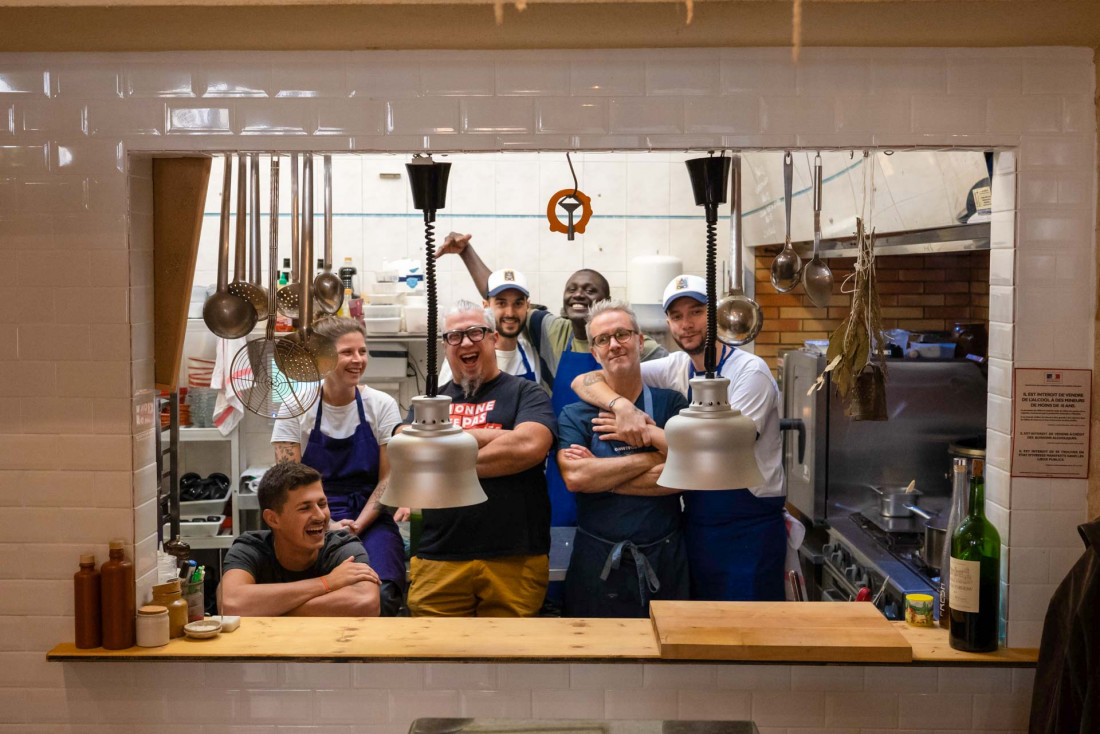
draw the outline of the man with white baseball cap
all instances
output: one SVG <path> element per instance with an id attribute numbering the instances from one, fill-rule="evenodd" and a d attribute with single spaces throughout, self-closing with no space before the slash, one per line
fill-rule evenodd
<path id="1" fill-rule="evenodd" d="M 760 486 L 716 491 L 684 492 L 685 524 L 693 600 L 776 601 L 784 600 L 784 561 L 786 553 L 785 500 L 777 386 L 765 361 L 745 351 L 719 343 L 717 374 L 730 380 L 729 399 L 731 406 L 753 419 L 757 429 L 756 458 L 765 480 Z M 662 294 L 669 332 L 682 351 L 641 364 L 643 382 L 650 387 L 674 389 L 690 398 L 689 379 L 704 371 L 704 351 L 706 332 L 706 282 L 699 276 L 684 274 L 673 279 Z M 620 400 L 599 371 L 578 376 L 571 385 L 584 402 L 607 408 L 606 418 L 614 417 L 615 433 L 632 445 L 647 445 L 646 416 L 635 409 L 629 400 Z"/>
<path id="2" fill-rule="evenodd" d="M 501 269 L 489 274 L 487 291 L 483 306 L 490 308 L 495 318 L 497 333 L 496 358 L 499 369 L 503 372 L 521 377 L 536 383 L 541 383 L 536 365 L 537 355 L 522 333 L 527 317 L 530 293 L 525 275 L 516 269 Z M 443 385 L 453 378 L 448 362 L 444 359 L 439 378 L 439 384 Z"/>

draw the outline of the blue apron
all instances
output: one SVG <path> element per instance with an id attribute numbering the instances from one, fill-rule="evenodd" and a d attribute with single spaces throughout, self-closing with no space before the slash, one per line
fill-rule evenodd
<path id="1" fill-rule="evenodd" d="M 758 498 L 746 488 L 714 491 L 689 491 L 684 493 L 685 517 L 684 530 L 691 573 L 691 598 L 695 600 L 718 601 L 783 601 L 785 597 L 784 576 L 786 549 L 786 527 L 783 512 L 785 497 Z M 723 355 L 716 371 L 720 374 L 721 369 L 732 353 L 731 349 Z M 690 378 L 697 374 L 693 363 L 690 367 Z"/>
<path id="2" fill-rule="evenodd" d="M 323 388 L 318 400 L 317 416 L 302 458 L 302 463 L 312 467 L 320 473 L 333 520 L 356 519 L 368 502 L 370 494 L 378 482 L 380 449 L 366 416 L 358 389 L 354 390 L 359 417 L 359 423 L 352 435 L 345 438 L 331 438 L 321 431 L 323 403 Z M 405 567 L 404 546 L 396 524 L 391 515 L 382 512 L 361 536 L 370 564 L 381 580 L 396 583 L 403 589 L 405 584 Z"/>
<path id="3" fill-rule="evenodd" d="M 648 617 L 650 599 L 689 599 L 688 562 L 677 519 L 670 523 L 667 516 L 647 524 L 627 521 L 625 517 L 642 502 L 655 502 L 663 498 L 614 496 L 619 500 L 599 525 L 600 532 L 596 533 L 579 523 L 565 582 L 565 617 Z M 589 448 L 597 458 L 611 458 L 621 455 L 615 451 L 615 442 L 603 441 L 594 433 Z M 643 406 L 647 415 L 653 416 L 652 394 L 649 387 L 643 387 Z M 591 527 L 595 518 L 589 518 L 587 524 Z M 679 499 L 674 497 L 677 514 Z M 633 539 L 623 537 L 629 533 L 633 535 Z"/>
<path id="4" fill-rule="evenodd" d="M 572 352 L 573 336 L 571 332 L 566 346 L 559 358 L 558 365 L 554 378 L 554 386 L 551 398 L 555 417 L 559 416 L 564 407 L 580 400 L 571 387 L 573 378 L 601 368 L 592 353 Z M 571 527 L 577 524 L 576 502 L 573 495 L 567 488 L 560 474 L 554 453 L 548 459 L 546 475 L 551 506 L 551 527 Z"/>
<path id="5" fill-rule="evenodd" d="M 537 382 L 536 377 L 525 352 L 522 346 L 517 339 L 517 348 L 521 357 L 522 363 L 524 368 L 524 372 L 518 376 L 530 381 Z"/>

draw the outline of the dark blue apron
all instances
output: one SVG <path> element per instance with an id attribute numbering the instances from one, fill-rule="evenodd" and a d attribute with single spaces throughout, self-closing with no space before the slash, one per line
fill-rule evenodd
<path id="1" fill-rule="evenodd" d="M 320 472 L 333 521 L 358 519 L 378 481 L 380 449 L 366 416 L 358 389 L 354 393 L 360 421 L 352 435 L 345 438 L 333 438 L 324 434 L 321 429 L 323 402 L 323 388 L 318 399 L 317 416 L 301 461 Z M 396 524 L 391 515 L 382 512 L 361 536 L 370 564 L 381 580 L 396 583 L 403 589 L 405 584 L 405 568 L 404 547 Z"/>
<path id="2" fill-rule="evenodd" d="M 696 600 L 719 601 L 784 601 L 784 576 L 786 549 L 786 528 L 783 512 L 785 497 L 758 498 L 746 488 L 715 491 L 689 491 L 684 493 L 684 531 L 691 572 L 691 599 Z M 716 371 L 720 374 L 721 369 L 734 350 L 730 349 L 723 356 Z M 692 363 L 689 376 L 694 377 L 697 373 Z"/>
<path id="3" fill-rule="evenodd" d="M 522 346 L 517 339 L 517 350 L 519 351 L 524 369 L 524 373 L 517 375 L 529 381 L 536 382 L 536 377 L 525 352 Z"/>
<path id="4" fill-rule="evenodd" d="M 579 375 L 601 369 L 592 353 L 572 352 L 573 336 L 571 331 L 566 347 L 559 358 L 558 365 L 554 378 L 554 385 L 551 398 L 555 417 L 559 416 L 565 406 L 580 401 L 578 397 L 571 387 L 572 380 Z M 552 452 L 548 460 L 546 473 L 551 507 L 551 527 L 571 527 L 577 524 L 576 502 L 573 495 L 567 488 L 560 474 L 554 454 Z"/>
<path id="5" fill-rule="evenodd" d="M 565 583 L 565 615 L 572 617 L 648 617 L 650 599 L 687 599 L 689 594 L 688 561 L 677 520 L 672 523 L 673 530 L 668 532 L 670 522 L 654 523 L 649 527 L 635 523 L 617 530 L 616 519 L 626 525 L 623 515 L 601 518 L 600 535 L 585 528 L 583 519 L 578 526 Z M 621 455 L 615 451 L 615 442 L 603 441 L 594 433 L 589 448 L 597 458 L 611 458 Z M 653 416 L 652 394 L 649 387 L 643 387 L 643 408 L 648 415 Z M 660 499 L 622 496 L 623 505 L 653 501 Z M 634 538 L 624 538 L 629 532 Z M 675 501 L 677 515 L 679 501 Z"/>

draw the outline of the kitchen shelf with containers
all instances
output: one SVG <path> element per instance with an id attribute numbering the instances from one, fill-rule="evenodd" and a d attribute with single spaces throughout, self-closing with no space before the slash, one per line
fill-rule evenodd
<path id="1" fill-rule="evenodd" d="M 184 371 L 187 387 L 180 387 L 178 488 L 180 497 L 180 537 L 194 549 L 228 548 L 239 531 L 240 525 L 239 503 L 236 497 L 241 473 L 240 435 L 236 428 L 225 435 L 214 424 L 215 406 L 219 390 L 210 387 L 215 361 L 198 357 L 187 357 Z M 166 404 L 161 413 L 161 428 L 167 428 L 170 418 Z M 168 524 L 165 520 L 163 537 L 168 538 Z"/>

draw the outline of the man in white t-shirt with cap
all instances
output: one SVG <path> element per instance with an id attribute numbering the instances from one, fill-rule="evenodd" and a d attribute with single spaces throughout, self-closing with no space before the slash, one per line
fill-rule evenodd
<path id="1" fill-rule="evenodd" d="M 488 280 L 487 298 L 482 305 L 491 309 L 496 321 L 497 333 L 496 358 L 499 369 L 503 372 L 521 377 L 539 384 L 540 380 L 536 366 L 537 354 L 521 333 L 526 323 L 529 306 L 529 291 L 526 278 L 522 272 L 512 269 L 503 269 L 491 273 Z M 440 386 L 452 380 L 452 373 L 445 359 L 438 378 Z"/>
<path id="2" fill-rule="evenodd" d="M 785 504 L 778 390 L 767 364 L 759 356 L 719 343 L 717 374 L 730 380 L 729 399 L 731 406 L 753 419 L 757 429 L 755 456 L 765 480 L 760 486 L 716 491 L 684 492 L 685 526 L 693 600 L 780 601 L 784 599 L 784 561 L 786 553 Z M 670 334 L 682 350 L 641 364 L 643 382 L 648 386 L 678 390 L 690 399 L 689 379 L 704 371 L 704 350 L 706 334 L 706 282 L 697 275 L 682 275 L 673 279 L 664 290 L 663 302 Z M 578 376 L 571 385 L 583 401 L 607 409 L 601 416 L 606 425 L 615 424 L 615 432 L 633 445 L 646 444 L 645 415 L 638 412 L 629 400 L 619 400 L 598 371 Z"/>

